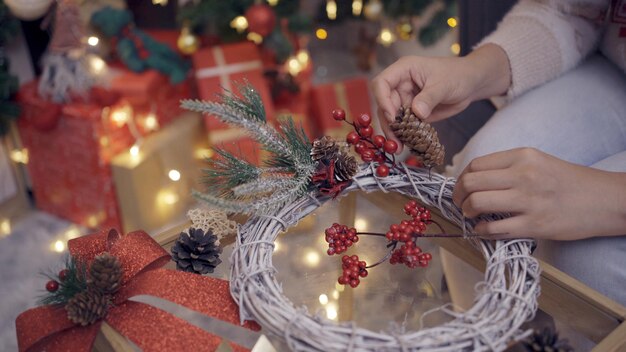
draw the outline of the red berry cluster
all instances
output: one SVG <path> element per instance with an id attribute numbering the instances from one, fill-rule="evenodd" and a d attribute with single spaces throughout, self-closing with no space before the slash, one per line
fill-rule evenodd
<path id="1" fill-rule="evenodd" d="M 429 262 L 432 258 L 431 254 L 426 252 L 422 252 L 421 248 L 416 245 L 415 241 L 412 239 L 406 242 L 399 248 L 393 251 L 391 256 L 389 260 L 390 264 L 394 265 L 400 263 L 405 265 L 410 268 L 416 268 L 417 266 L 424 267 L 428 266 Z"/>
<path id="2" fill-rule="evenodd" d="M 359 239 L 357 232 L 355 228 L 348 228 L 347 226 L 334 223 L 333 225 L 325 230 L 325 239 L 329 246 L 327 251 L 328 255 L 339 254 L 346 252 L 348 248 L 358 241 Z"/>
<path id="3" fill-rule="evenodd" d="M 398 149 L 398 144 L 392 140 L 387 140 L 383 135 L 373 135 L 373 129 L 371 125 L 372 119 L 368 114 L 362 114 L 356 119 L 355 123 L 346 122 L 354 127 L 355 131 L 349 132 L 346 137 L 347 143 L 354 145 L 354 149 L 360 156 L 364 162 L 376 162 L 379 164 L 376 170 L 377 177 L 385 177 L 389 175 L 390 167 L 395 167 L 395 156 L 393 155 Z M 340 121 L 345 121 L 346 116 L 345 111 L 341 109 L 335 109 L 332 113 L 334 119 Z"/>
<path id="4" fill-rule="evenodd" d="M 404 205 L 404 210 L 407 215 L 411 216 L 411 220 L 402 220 L 400 224 L 394 224 L 390 226 L 390 230 L 385 235 L 389 241 L 403 242 L 404 244 L 398 249 L 394 250 L 390 259 L 391 264 L 401 263 L 406 265 L 410 268 L 414 268 L 418 266 L 426 267 L 432 258 L 431 253 L 422 252 L 420 247 L 416 245 L 415 238 L 424 232 L 427 226 L 431 221 L 431 214 L 429 210 L 423 207 L 418 207 L 417 201 L 411 200 Z"/>
<path id="5" fill-rule="evenodd" d="M 366 261 L 360 261 L 357 255 L 348 256 L 347 254 L 342 257 L 342 267 L 343 271 L 342 275 L 338 279 L 338 283 L 344 285 L 349 284 L 353 288 L 357 287 L 360 282 L 360 278 L 365 278 L 368 274 Z"/>

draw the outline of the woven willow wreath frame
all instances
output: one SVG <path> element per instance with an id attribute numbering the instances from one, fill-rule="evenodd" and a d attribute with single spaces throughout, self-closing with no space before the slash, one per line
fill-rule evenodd
<path id="1" fill-rule="evenodd" d="M 283 295 L 282 287 L 275 277 L 276 270 L 272 263 L 274 242 L 279 234 L 321 206 L 329 197 L 311 194 L 285 207 L 272 216 L 255 216 L 240 228 L 231 261 L 231 294 L 239 305 L 241 319 L 253 319 L 261 325 L 266 333 L 283 337 L 289 348 L 295 351 L 441 351 L 501 351 L 508 347 L 510 343 L 526 337 L 531 331 L 520 331 L 521 324 L 533 317 L 536 311 L 539 292 L 540 269 L 537 260 L 530 256 L 534 241 L 527 239 L 490 242 L 466 236 L 466 240 L 480 250 L 487 262 L 484 281 L 476 286 L 477 295 L 473 307 L 463 313 L 455 313 L 447 304 L 437 309 L 450 315 L 452 320 L 442 325 L 413 332 L 377 332 L 357 327 L 355 323 L 335 322 L 322 317 L 310 315 L 305 307 L 298 308 Z M 359 189 L 366 191 L 398 192 L 420 201 L 425 205 L 439 209 L 444 217 L 461 227 L 466 235 L 470 233 L 476 221 L 465 219 L 452 201 L 452 191 L 455 181 L 422 169 L 410 169 L 401 164 L 405 172 L 394 171 L 388 177 L 377 178 L 372 165 L 364 166 L 354 178 L 352 184 L 344 193 Z M 483 219 L 495 220 L 503 217 L 494 215 Z"/>

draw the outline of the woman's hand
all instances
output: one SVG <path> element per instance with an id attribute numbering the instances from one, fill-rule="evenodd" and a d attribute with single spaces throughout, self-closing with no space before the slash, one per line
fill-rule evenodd
<path id="1" fill-rule="evenodd" d="M 401 58 L 378 75 L 373 81 L 374 95 L 379 108 L 378 115 L 386 137 L 398 141 L 388 127 L 388 123 L 393 121 L 399 109 L 405 106 L 410 106 L 415 114 L 421 119 L 431 122 L 447 118 L 464 110 L 472 101 L 504 93 L 510 84 L 510 71 L 507 56 L 501 48 L 491 43 L 478 49 L 465 57 L 444 58 L 409 56 Z"/>
<path id="2" fill-rule="evenodd" d="M 626 234 L 626 174 L 603 171 L 570 163 L 531 148 L 521 148 L 495 153 L 477 158 L 470 163 L 459 177 L 453 193 L 453 202 L 462 209 L 466 217 L 472 218 L 482 214 L 505 212 L 511 213 L 512 217 L 502 220 L 487 222 L 481 221 L 475 228 L 476 233 L 490 239 L 529 237 L 563 240 L 573 240 L 597 236 L 622 235 Z"/>

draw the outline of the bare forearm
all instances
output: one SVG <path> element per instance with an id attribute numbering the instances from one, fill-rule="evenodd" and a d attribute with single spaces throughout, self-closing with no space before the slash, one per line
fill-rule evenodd
<path id="1" fill-rule="evenodd" d="M 588 176 L 595 178 L 594 182 L 589 185 L 588 194 L 589 198 L 585 199 L 581 197 L 580 201 L 588 204 L 589 210 L 589 214 L 586 221 L 589 225 L 588 229 L 590 237 L 626 235 L 626 173 L 611 172 L 592 169 Z"/>

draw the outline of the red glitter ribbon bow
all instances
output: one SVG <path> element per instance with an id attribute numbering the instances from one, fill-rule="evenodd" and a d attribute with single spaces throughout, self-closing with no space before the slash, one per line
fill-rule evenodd
<path id="1" fill-rule="evenodd" d="M 170 259 L 170 255 L 144 231 L 135 231 L 121 237 L 116 231 L 105 231 L 69 241 L 68 246 L 71 255 L 82 262 L 91 263 L 96 256 L 106 251 L 119 259 L 123 270 L 122 287 L 114 296 L 113 304 L 104 320 L 112 327 L 145 351 L 196 350 L 214 350 L 221 344 L 222 339 L 160 309 L 143 303 L 127 300 L 136 295 L 149 295 L 159 297 L 220 320 L 237 325 L 239 321 L 238 307 L 231 297 L 227 281 L 162 268 Z M 23 312 L 16 320 L 17 338 L 20 351 L 91 351 L 102 321 L 83 327 L 70 321 L 64 307 L 41 306 Z M 255 330 L 259 330 L 258 324 L 246 321 L 243 326 Z M 243 350 L 240 346 L 230 345 L 236 350 Z"/>

